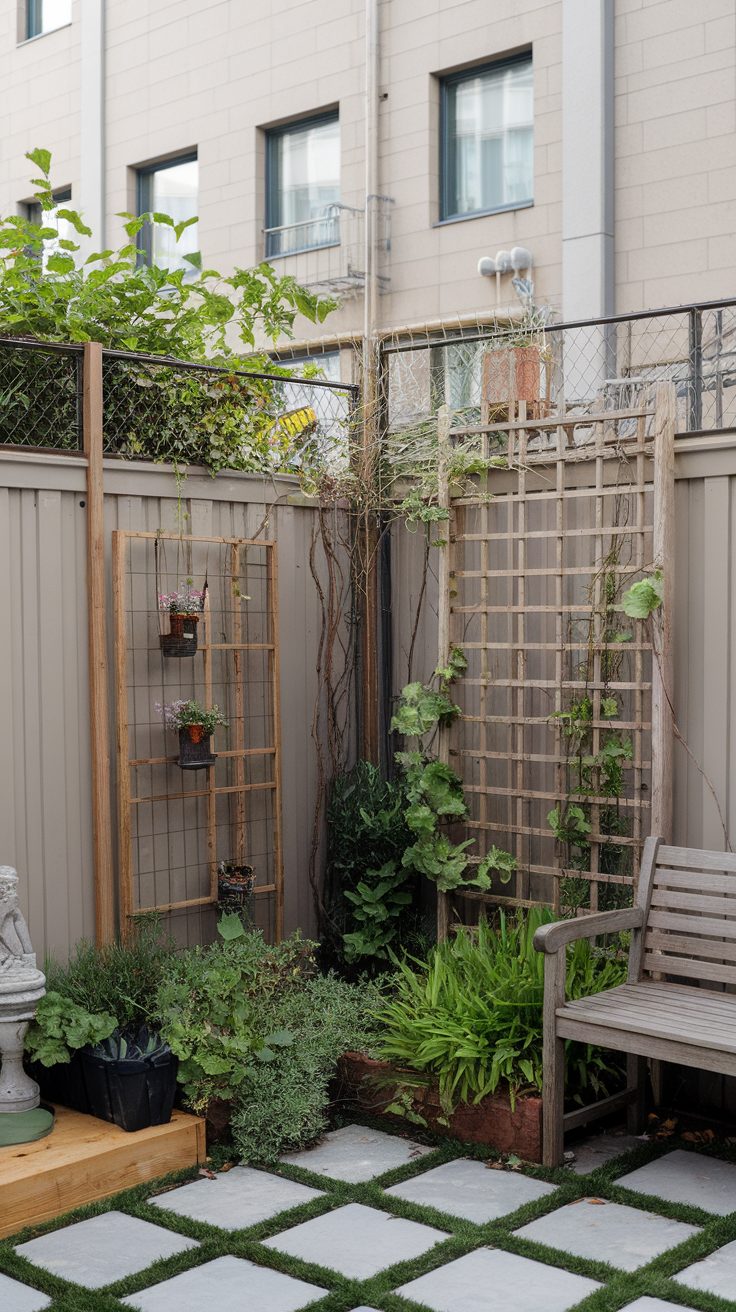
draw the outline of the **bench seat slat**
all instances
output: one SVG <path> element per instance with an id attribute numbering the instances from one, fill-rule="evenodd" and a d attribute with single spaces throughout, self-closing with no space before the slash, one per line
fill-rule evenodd
<path id="1" fill-rule="evenodd" d="M 703 914 L 709 913 L 718 916 L 736 916 L 736 881 L 733 881 L 732 892 L 733 896 L 709 896 L 698 891 L 682 892 L 656 886 L 652 892 L 651 903 L 652 907 L 661 907 L 674 910 L 686 910 Z"/>
<path id="2" fill-rule="evenodd" d="M 725 1053 L 736 1054 L 736 995 L 691 987 L 646 982 L 636 985 L 627 985 L 582 999 L 568 1002 L 556 1012 L 559 1034 L 570 1025 L 581 1024 L 588 1030 L 598 1028 L 660 1038 L 666 1041 L 702 1048 L 719 1048 Z M 674 1006 L 677 990 L 679 1004 Z"/>

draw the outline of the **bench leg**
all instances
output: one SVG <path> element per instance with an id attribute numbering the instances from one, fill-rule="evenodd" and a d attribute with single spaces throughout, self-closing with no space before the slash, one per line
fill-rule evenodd
<path id="1" fill-rule="evenodd" d="M 562 1164 L 564 1153 L 564 1041 L 552 1036 L 548 1042 L 545 1036 L 543 1062 L 543 1164 L 548 1167 L 556 1167 Z"/>
<path id="2" fill-rule="evenodd" d="M 635 1096 L 627 1107 L 627 1129 L 630 1134 L 639 1135 L 643 1133 L 645 1127 L 646 1115 L 647 1064 L 646 1058 L 635 1054 L 627 1054 L 627 1087 L 635 1091 Z"/>

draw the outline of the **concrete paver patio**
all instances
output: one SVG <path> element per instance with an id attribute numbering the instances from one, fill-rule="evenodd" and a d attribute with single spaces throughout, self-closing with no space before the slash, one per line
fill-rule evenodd
<path id="1" fill-rule="evenodd" d="M 539 1172 L 491 1168 L 483 1161 L 453 1153 L 450 1144 L 438 1150 L 381 1130 L 351 1125 L 328 1135 L 315 1149 L 289 1155 L 272 1171 L 242 1166 L 150 1196 L 112 1199 L 106 1212 L 62 1225 L 28 1241 L 0 1244 L 0 1269 L 4 1250 L 17 1260 L 0 1279 L 1 1312 L 43 1312 L 63 1287 L 64 1308 L 82 1306 L 82 1292 L 114 1287 L 102 1296 L 106 1310 L 130 1308 L 142 1312 L 199 1312 L 210 1305 L 218 1312 L 297 1312 L 320 1304 L 332 1290 L 334 1312 L 381 1312 L 388 1294 L 434 1312 L 570 1312 L 613 1280 L 616 1292 L 612 1307 L 623 1312 L 686 1312 L 682 1290 L 689 1285 L 700 1299 L 718 1294 L 736 1311 L 736 1165 L 708 1154 L 676 1148 L 629 1172 L 611 1156 L 608 1142 L 578 1149 L 578 1169 L 539 1179 Z M 650 1260 L 657 1293 L 627 1299 L 627 1272 L 646 1272 Z M 640 1205 L 600 1196 L 611 1184 L 647 1195 Z M 660 1213 L 657 1198 L 698 1209 L 679 1219 Z M 679 1283 L 666 1290 L 656 1259 L 665 1252 L 669 1258 L 665 1278 Z M 520 1240 L 545 1245 L 545 1253 L 513 1251 Z M 606 1170 L 588 1178 L 579 1173 L 585 1160 Z M 691 1242 L 678 1263 L 677 1244 L 703 1236 L 700 1249 Z M 309 1185 L 291 1177 L 307 1169 L 314 1179 Z M 34 1265 L 26 1281 L 17 1256 Z M 398 1263 L 410 1263 L 404 1272 L 382 1276 Z M 433 1250 L 447 1240 L 448 1252 L 440 1257 Z M 624 1153 L 632 1142 L 622 1135 L 617 1138 Z M 45 1272 L 56 1278 L 56 1285 L 44 1285 Z"/>

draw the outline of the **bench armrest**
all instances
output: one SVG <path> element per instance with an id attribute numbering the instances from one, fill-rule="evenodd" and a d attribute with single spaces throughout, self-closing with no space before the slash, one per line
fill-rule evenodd
<path id="1" fill-rule="evenodd" d="M 583 938 L 591 938 L 601 934 L 641 928 L 644 921 L 644 914 L 641 908 L 635 907 L 598 913 L 569 920 L 560 921 L 541 926 L 535 933 L 533 942 L 536 950 L 547 953 L 554 953 L 572 941 Z"/>

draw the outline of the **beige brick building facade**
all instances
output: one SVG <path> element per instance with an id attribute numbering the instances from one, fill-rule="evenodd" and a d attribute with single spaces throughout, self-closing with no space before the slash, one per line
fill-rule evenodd
<path id="1" fill-rule="evenodd" d="M 381 330 L 493 313 L 497 281 L 477 273 L 478 258 L 521 245 L 533 253 L 536 299 L 569 318 L 722 297 L 736 293 L 736 8 L 730 0 L 502 0 L 379 0 L 378 192 L 390 199 L 391 247 L 381 268 L 389 280 L 377 302 L 377 323 Z M 149 0 L 71 0 L 71 22 L 28 40 L 24 0 L 0 1 L 0 204 L 7 213 L 27 200 L 30 189 L 24 151 L 41 144 L 53 152 L 54 185 L 71 188 L 72 202 L 86 213 L 99 242 L 114 243 L 120 231 L 116 212 L 136 208 L 136 170 L 162 160 L 197 154 L 199 241 L 205 262 L 224 270 L 263 259 L 266 218 L 266 144 L 268 129 L 329 111 L 339 115 L 339 199 L 359 211 L 365 202 L 365 0 L 176 0 L 156 6 Z M 533 104 L 533 202 L 441 222 L 440 177 L 442 78 L 521 54 L 531 55 Z M 327 324 L 331 334 L 360 334 L 364 318 L 359 285 Z M 304 279 L 314 276 L 323 254 L 277 256 L 277 267 Z M 500 304 L 519 305 L 506 277 Z M 330 251 L 333 272 L 346 253 Z"/>

